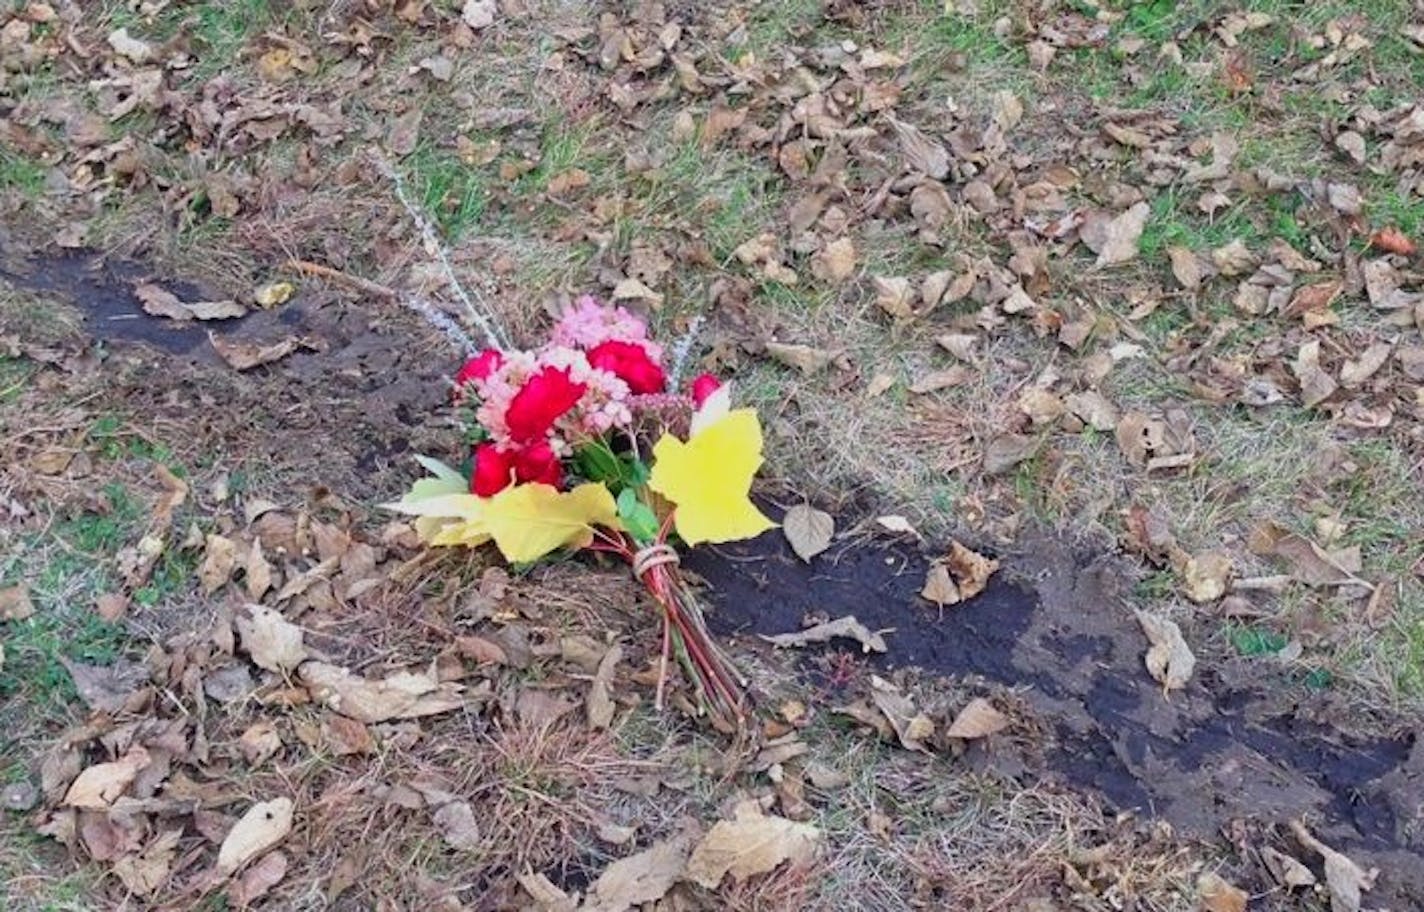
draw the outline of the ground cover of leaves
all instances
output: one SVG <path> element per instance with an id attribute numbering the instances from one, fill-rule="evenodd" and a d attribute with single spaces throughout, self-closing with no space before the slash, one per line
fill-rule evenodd
<path id="1" fill-rule="evenodd" d="M 1424 10 L 1408 3 L 887 3 L 175 2 L 13 3 L 0 10 L 1 445 L 4 831 L 0 868 L 11 907 L 529 908 L 723 908 L 1208 909 L 1273 908 L 1368 908 L 1374 877 L 1284 818 L 1201 840 L 1104 812 L 1095 796 L 1005 772 L 1004 760 L 1043 735 L 1014 692 L 973 682 L 873 678 L 854 643 L 803 665 L 753 646 L 739 650 L 766 693 L 759 740 L 739 747 L 649 707 L 649 617 L 613 573 L 566 564 L 514 580 L 474 559 L 425 557 L 375 508 L 410 479 L 409 454 L 448 446 L 440 384 L 459 356 L 411 307 L 462 313 L 437 253 L 397 197 L 427 213 L 465 286 L 525 333 L 571 294 L 590 289 L 646 312 L 670 336 L 703 318 L 696 353 L 761 408 L 768 425 L 772 500 L 824 509 L 843 535 L 919 535 L 996 552 L 1045 527 L 1121 552 L 1137 581 L 1120 623 L 1143 630 L 1144 673 L 1171 689 L 1204 663 L 1249 666 L 1264 688 L 1368 708 L 1414 733 L 1424 692 L 1423 290 L 1416 244 L 1424 232 Z M 917 609 L 951 624 L 964 582 L 950 553 Z M 99 283 L 56 281 L 62 257 Z M 728 855 L 725 843 L 768 845 L 765 858 Z M 797 520 L 809 557 L 825 529 Z"/>

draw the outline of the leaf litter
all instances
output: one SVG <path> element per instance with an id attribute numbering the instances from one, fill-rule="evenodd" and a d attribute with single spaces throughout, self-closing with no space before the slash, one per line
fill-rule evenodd
<path id="1" fill-rule="evenodd" d="M 1216 135 L 1192 136 L 1182 122 L 1095 109 L 1103 135 L 1080 136 L 1081 145 L 1062 151 L 1066 163 L 1056 170 L 1042 162 L 1029 163 L 1023 146 L 1005 138 L 1011 132 L 1033 129 L 1041 117 L 1039 100 L 1028 110 L 1015 98 L 996 97 L 976 112 L 982 123 L 952 107 L 944 118 L 920 119 L 921 112 L 909 103 L 913 93 L 896 70 L 910 56 L 866 48 L 842 60 L 834 51 L 786 50 L 797 55 L 788 71 L 827 75 L 844 83 L 833 91 L 797 93 L 799 111 L 775 100 L 780 87 L 759 93 L 757 86 L 777 87 L 783 76 L 776 64 L 764 60 L 743 60 L 732 79 L 746 79 L 737 92 L 725 93 L 720 68 L 709 67 L 705 55 L 688 49 L 688 36 L 700 37 L 701 22 L 642 22 L 637 15 L 587 25 L 579 38 L 558 38 L 550 70 L 586 64 L 599 75 L 599 89 L 608 89 L 615 105 L 628 104 L 625 114 L 633 114 L 669 97 L 666 93 L 685 92 L 705 103 L 695 111 L 707 148 L 761 150 L 771 134 L 756 104 L 805 129 L 808 141 L 802 149 L 803 180 L 812 180 L 818 158 L 848 155 L 834 146 L 848 144 L 855 169 L 845 169 L 838 179 L 851 181 L 852 192 L 861 193 L 860 179 L 883 181 L 886 189 L 877 204 L 874 184 L 866 187 L 867 215 L 893 225 L 898 218 L 927 243 L 951 238 L 947 218 L 981 217 L 987 227 L 1006 211 L 1014 211 L 1013 231 L 1029 230 L 1054 246 L 1051 256 L 1062 257 L 1095 231 L 1077 210 L 1092 209 L 1106 217 L 1106 224 L 1119 223 L 1095 252 L 1103 265 L 1112 265 L 1124 277 L 1136 260 L 1148 260 L 1142 235 L 1159 227 L 1154 218 L 1133 238 L 1141 194 L 1172 181 L 1204 184 L 1202 200 L 1216 211 L 1248 195 L 1236 184 L 1254 180 L 1262 193 L 1293 193 L 1274 184 L 1279 177 L 1249 173 L 1235 165 L 1231 145 Z M 1293 401 L 1310 402 L 1327 386 L 1320 376 L 1338 383 L 1337 388 L 1315 402 L 1320 420 L 1339 424 L 1377 420 L 1365 412 L 1346 413 L 1346 406 L 1358 402 L 1372 410 L 1381 397 L 1365 388 L 1375 380 L 1394 383 L 1387 361 L 1370 371 L 1379 356 L 1376 339 L 1335 336 L 1335 326 L 1322 324 L 1312 329 L 1329 340 L 1317 351 L 1300 354 L 1303 339 L 1294 328 L 1278 333 L 1269 321 L 1288 312 L 1305 269 L 1266 251 L 1258 240 L 1248 239 L 1193 252 L 1198 274 L 1195 285 L 1210 295 L 1237 278 L 1250 289 L 1259 289 L 1262 310 L 1251 315 L 1281 339 L 1269 338 L 1261 352 L 1238 364 L 1235 354 L 1213 351 L 1214 343 L 1200 344 L 1206 332 L 1193 326 L 1173 342 L 1187 351 L 1161 353 L 1164 358 L 1183 358 L 1177 364 L 1196 389 L 1222 398 L 1222 402 L 1243 402 L 1248 389 L 1275 388 Z M 1080 327 L 1092 324 L 1067 311 L 1057 296 L 1040 287 L 1047 273 L 1022 262 L 1023 273 L 1006 280 L 995 263 L 986 268 L 954 269 L 955 276 L 972 280 L 962 293 L 954 296 L 939 278 L 933 282 L 899 271 L 919 303 L 909 303 L 915 320 L 949 297 L 990 312 L 964 314 L 971 318 L 952 327 L 981 339 L 985 349 L 1001 340 L 1005 315 L 1057 340 L 1062 319 Z M 401 21 L 425 29 L 435 23 L 443 30 L 441 54 L 468 63 L 463 57 L 479 45 L 470 43 L 473 33 L 500 34 L 518 27 L 518 4 L 470 3 L 438 18 L 407 3 L 381 26 L 357 25 L 317 53 L 324 56 L 349 54 L 355 70 L 370 78 L 359 63 L 392 39 Z M 861 224 L 850 225 L 817 213 L 813 242 L 796 249 L 788 237 L 775 237 L 779 257 L 762 257 L 754 262 L 763 273 L 771 267 L 801 272 L 800 281 L 849 282 L 846 270 L 873 261 L 873 244 L 860 237 Z M 1329 128 L 1327 151 L 1337 150 L 1353 161 L 1364 141 L 1365 153 L 1381 169 L 1398 170 L 1418 151 L 1407 111 L 1351 112 L 1341 124 Z M 1015 25 L 1012 42 L 1026 45 L 1028 59 L 1034 66 L 1058 75 L 1082 48 L 1100 47 L 1109 33 L 1107 25 L 1071 15 L 1047 22 L 1030 17 Z M 1012 477 L 1011 472 L 1028 471 L 1037 463 L 1052 464 L 1061 454 L 1064 417 L 1049 418 L 1041 408 L 1033 427 L 993 428 L 996 441 L 992 466 Z M 273 549 L 264 549 L 280 579 L 268 587 L 288 592 L 282 611 L 289 611 L 289 601 L 300 604 L 291 616 L 306 627 L 308 604 L 329 597 L 340 564 L 317 571 L 316 565 L 290 566 Z M 1188 592 L 1209 603 L 1222 584 L 1236 584 L 1235 572 L 1220 572 L 1223 562 L 1197 550 L 1191 572 L 1174 563 Z M 1381 310 L 1409 309 L 1408 298 L 1417 284 L 1402 262 L 1374 268 L 1374 291 L 1368 296 L 1390 306 Z M 1096 393 L 1098 381 L 1075 374 L 1069 382 L 1054 387 L 1075 417 L 1099 431 L 1116 430 L 1121 416 L 1112 416 L 1112 400 L 1077 409 L 1063 392 Z M 1272 558 L 1290 563 L 1299 555 L 1327 562 L 1299 572 L 1307 578 L 1329 579 L 1323 586 L 1347 586 L 1333 565 L 1354 566 L 1348 555 L 1334 555 L 1328 542 L 1303 549 L 1290 542 Z M 132 26 L 114 43 L 101 30 L 94 45 L 102 50 L 107 45 L 131 63 L 162 64 L 170 49 L 146 40 L 143 28 Z M 248 99 L 231 100 L 236 116 L 230 119 L 247 142 L 263 142 L 264 130 L 278 129 L 291 135 L 308 129 L 283 115 L 253 117 Z M 1177 449 L 1164 425 L 1138 429 L 1149 442 L 1134 461 L 1151 472 L 1171 471 L 1174 467 L 1159 460 L 1173 460 L 1191 453 Z M 1360 237 L 1369 237 L 1373 250 L 1368 256 L 1410 256 L 1412 241 L 1400 231 L 1363 223 L 1351 228 L 1348 219 L 1336 223 Z M 1060 172 L 1083 167 L 1084 162 L 1111 161 L 1133 186 L 1096 187 L 1086 193 Z M 1266 26 L 1254 23 L 1249 15 L 1203 25 L 1201 36 L 1230 48 Z M 1334 179 L 1306 196 L 1326 200 L 1332 210 L 1345 216 L 1362 210 L 1360 189 Z M 800 269 L 797 258 L 840 242 L 856 243 L 858 256 L 834 269 L 831 256 L 822 257 L 820 273 Z M 794 336 L 810 344 L 812 365 L 825 353 L 825 360 L 813 369 L 824 377 L 847 371 L 835 350 L 810 334 Z M 247 541 L 236 541 L 238 557 L 217 592 L 235 575 L 248 587 L 255 575 L 261 583 L 261 562 L 253 563 Z M 1231 91 L 1248 91 L 1255 76 L 1247 63 L 1230 56 L 1226 64 L 1226 84 Z M 1338 42 L 1328 34 L 1311 37 L 1343 58 L 1349 54 L 1346 35 L 1355 36 L 1354 26 L 1344 22 Z M 858 98 L 875 117 L 860 119 L 845 112 L 855 108 L 852 100 L 848 109 L 838 91 L 853 85 Z M 1159 50 L 1150 44 L 1144 52 L 1122 46 L 1124 71 L 1136 71 L 1144 59 Z M 1327 271 L 1347 273 L 1350 268 L 1301 243 L 1300 247 L 1325 263 Z M 179 94 L 181 66 L 163 76 L 162 93 Z M 775 159 L 789 175 L 797 169 L 796 153 L 780 148 Z M 373 682 L 390 673 L 390 666 L 374 671 L 362 667 L 360 677 Z M 1162 46 L 1159 61 L 1168 66 L 1183 48 Z M 282 575 L 303 580 L 306 588 L 283 589 Z M 747 91 L 755 100 L 750 112 L 743 112 L 738 92 Z M 136 103 L 166 117 L 157 101 L 145 101 L 143 92 Z M 1039 200 L 1052 200 L 1055 193 L 1064 201 L 1055 208 L 1036 209 Z M 1127 157 L 1109 158 L 1104 152 L 1113 141 Z M 214 209 L 230 210 L 222 194 L 212 194 Z M 233 363 L 260 366 L 260 352 Z M 1331 307 L 1353 307 L 1345 290 Z M 1238 299 L 1254 307 L 1258 291 L 1252 290 Z M 1105 244 L 1113 243 L 1108 260 L 1123 260 L 1114 264 L 1103 263 Z M 227 141 L 203 136 L 200 129 L 191 142 Z M 931 396 L 954 385 L 936 386 L 919 395 Z M 1313 74 L 1327 73 L 1332 63 L 1313 66 Z M 946 569 L 946 578 L 957 594 L 960 584 Z M 897 83 L 879 87 L 874 80 L 895 79 Z M 561 168 L 554 175 L 572 174 L 577 168 Z M 1137 444 L 1122 449 L 1130 460 Z M 874 303 L 873 290 L 865 289 L 867 303 Z M 1083 339 L 1079 328 L 1064 337 Z M 822 212 L 835 208 L 835 200 L 827 200 Z M 121 81 L 128 65 L 117 62 Z M 1324 313 L 1325 308 L 1308 307 L 1306 313 Z M 242 206 L 254 205 L 250 196 L 239 201 Z M 559 188 L 561 194 L 578 192 L 572 187 Z M 1087 341 L 1084 354 L 1093 351 L 1094 342 Z M 955 106 L 973 105 L 956 97 Z M 196 124 L 203 112 L 190 112 Z M 626 79 L 634 73 L 647 82 Z M 80 147 L 71 159 L 89 151 Z M 1166 256 L 1154 265 L 1166 268 Z M 1040 184 L 1024 185 L 1042 176 Z M 214 580 L 223 568 L 214 567 Z"/>

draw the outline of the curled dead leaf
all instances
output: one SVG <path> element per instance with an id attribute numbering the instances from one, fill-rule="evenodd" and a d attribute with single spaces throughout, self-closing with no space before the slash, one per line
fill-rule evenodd
<path id="1" fill-rule="evenodd" d="M 1177 624 L 1169 619 L 1137 609 L 1135 614 L 1151 645 L 1144 658 L 1147 669 L 1154 679 L 1163 685 L 1164 692 L 1184 688 L 1191 677 L 1195 666 L 1195 657 L 1186 643 Z"/>
<path id="2" fill-rule="evenodd" d="M 774 635 L 763 635 L 762 639 L 775 645 L 783 647 L 798 647 L 810 644 L 828 642 L 835 638 L 851 639 L 861 643 L 864 652 L 887 652 L 887 645 L 881 635 L 868 629 L 852 615 L 815 625 L 798 632 Z"/>

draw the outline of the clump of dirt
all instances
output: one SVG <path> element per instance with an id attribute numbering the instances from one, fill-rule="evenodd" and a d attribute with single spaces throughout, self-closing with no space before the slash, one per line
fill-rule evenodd
<path id="1" fill-rule="evenodd" d="M 1185 691 L 1166 696 L 1144 670 L 1146 644 L 1127 601 L 1126 575 L 1116 560 L 1089 547 L 1041 534 L 1022 539 L 984 593 L 960 606 L 939 610 L 918 596 L 931 556 L 909 543 L 843 544 L 806 565 L 778 535 L 690 555 L 687 564 L 712 588 L 710 624 L 720 632 L 773 635 L 799 629 L 807 616 L 852 616 L 884 634 L 889 650 L 868 660 L 879 668 L 913 665 L 942 675 L 974 675 L 1024 690 L 1026 699 L 1054 737 L 1042 752 L 1038 771 L 1097 792 L 1116 809 L 1152 814 L 1189 835 L 1209 838 L 1243 820 L 1282 825 L 1302 815 L 1323 821 L 1316 828 L 1327 842 L 1384 872 L 1371 899 L 1391 907 L 1414 907 L 1424 900 L 1424 816 L 1416 798 L 1424 773 L 1424 749 L 1416 732 L 1392 731 L 1381 724 L 1347 714 L 1330 696 L 1296 689 L 1243 660 L 1203 661 Z"/>

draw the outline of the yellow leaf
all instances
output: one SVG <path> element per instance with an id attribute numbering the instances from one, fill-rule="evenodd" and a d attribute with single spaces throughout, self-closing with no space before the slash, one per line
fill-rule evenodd
<path id="1" fill-rule="evenodd" d="M 754 537 L 775 526 L 748 498 L 752 479 L 762 462 L 762 432 L 754 409 L 738 409 L 696 431 L 686 443 L 666 434 L 654 445 L 654 464 L 648 486 L 676 504 L 675 521 L 678 534 L 690 545 L 706 542 L 721 543 Z"/>
<path id="2" fill-rule="evenodd" d="M 583 547 L 593 539 L 593 525 L 616 526 L 617 509 L 612 496 L 604 485 L 595 483 L 583 484 L 568 492 L 561 492 L 549 485 L 533 483 L 507 487 L 484 503 L 482 520 L 484 526 L 505 558 L 512 563 L 529 563 L 563 546 Z"/>
<path id="3" fill-rule="evenodd" d="M 415 528 L 421 539 L 434 546 L 477 546 L 491 539 L 483 518 L 487 501 L 470 493 L 468 481 L 455 470 L 434 459 L 416 457 L 435 476 L 417 481 L 400 501 L 383 505 L 385 509 L 415 517 Z"/>

